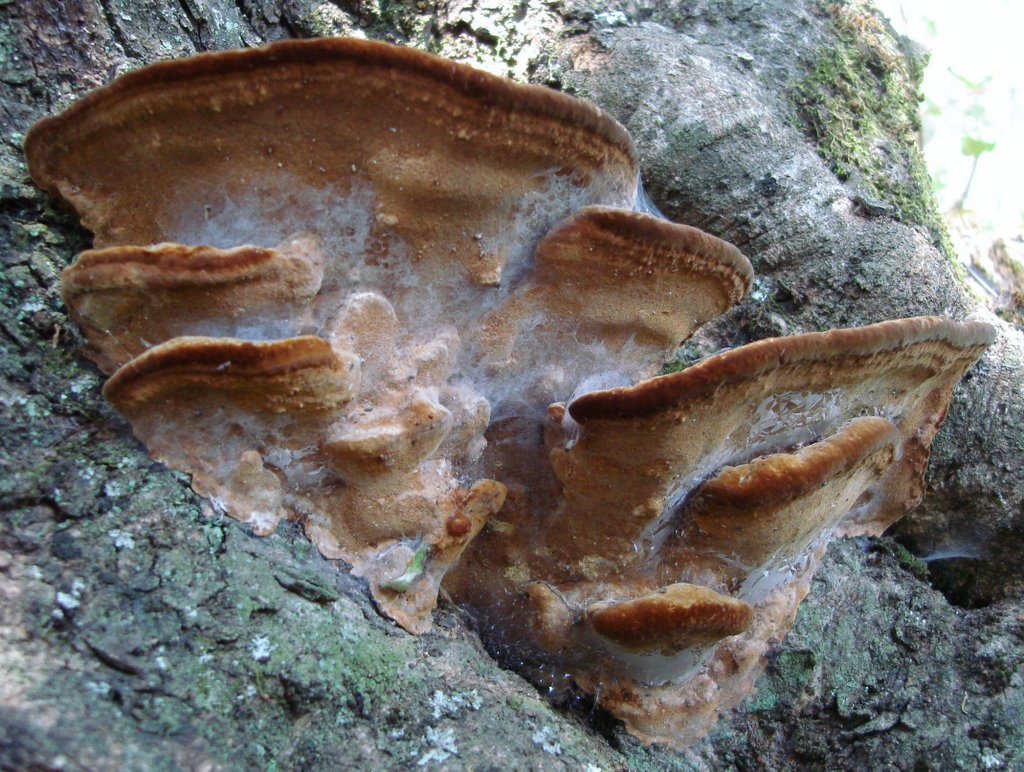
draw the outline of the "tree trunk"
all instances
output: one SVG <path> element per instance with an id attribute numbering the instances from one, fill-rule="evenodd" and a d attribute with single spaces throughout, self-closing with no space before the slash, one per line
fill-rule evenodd
<path id="1" fill-rule="evenodd" d="M 1020 331 L 1000 323 L 1000 340 L 960 387 L 933 450 L 927 499 L 897 527 L 904 543 L 935 561 L 928 567 L 891 539 L 834 543 L 791 634 L 778 645 L 756 692 L 695 747 L 675 752 L 641 746 L 586 699 L 555 706 L 488 656 L 458 610 L 442 604 L 432 634 L 411 637 L 376 615 L 360 582 L 321 558 L 294 527 L 261 539 L 211 513 L 178 475 L 152 462 L 99 393 L 102 377 L 75 354 L 81 342 L 59 298 L 59 273 L 90 237 L 27 177 L 20 144 L 29 125 L 130 68 L 206 50 L 254 46 L 280 37 L 358 34 L 417 46 L 511 76 L 546 83 L 592 99 L 627 126 L 640 149 L 647 192 L 670 218 L 703 228 L 736 244 L 755 263 L 756 285 L 743 304 L 699 334 L 684 353 L 692 356 L 753 339 L 921 314 L 984 315 L 959 280 L 915 142 L 920 56 L 863 2 L 633 2 L 454 0 L 449 2 L 270 0 L 72 0 L 0 2 L 2 145 L 0 149 L 0 228 L 3 234 L 0 334 L 0 768 L 399 768 L 434 765 L 456 768 L 738 768 L 1017 767 L 1024 765 L 1022 555 L 1024 548 L 1024 396 L 1024 348 Z"/>

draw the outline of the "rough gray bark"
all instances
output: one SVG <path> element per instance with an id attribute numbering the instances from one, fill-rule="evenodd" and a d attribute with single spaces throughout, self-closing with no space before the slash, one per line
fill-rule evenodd
<path id="1" fill-rule="evenodd" d="M 791 634 L 778 648 L 757 692 L 694 748 L 678 753 L 642 748 L 584 700 L 553 709 L 525 683 L 491 661 L 455 609 L 441 608 L 435 633 L 417 639 L 375 615 L 360 584 L 332 566 L 289 528 L 263 540 L 209 514 L 178 476 L 152 463 L 99 395 L 100 377 L 76 358 L 77 333 L 67 325 L 58 290 L 58 272 L 89 238 L 27 179 L 19 145 L 27 126 L 129 67 L 201 50 L 254 45 L 282 36 L 358 33 L 418 45 L 516 76 L 544 81 L 592 98 L 619 118 L 637 138 L 649 191 L 669 216 L 733 240 L 753 261 L 759 278 L 750 298 L 694 341 L 688 355 L 760 337 L 931 312 L 963 317 L 975 306 L 941 251 L 941 238 L 911 143 L 915 63 L 861 3 L 697 2 L 318 2 L 311 0 L 83 0 L 0 3 L 0 107 L 0 228 L 3 238 L 0 326 L 0 596 L 0 768 L 408 767 L 419 762 L 469 768 L 538 768 L 879 767 L 1023 766 L 1024 626 L 1020 603 L 1024 431 L 1020 332 L 1004 326 L 1002 339 L 961 388 L 933 453 L 930 494 L 900 530 L 917 549 L 974 554 L 967 570 L 942 575 L 960 600 L 987 607 L 961 611 L 928 584 L 929 570 L 889 539 L 834 545 Z"/>

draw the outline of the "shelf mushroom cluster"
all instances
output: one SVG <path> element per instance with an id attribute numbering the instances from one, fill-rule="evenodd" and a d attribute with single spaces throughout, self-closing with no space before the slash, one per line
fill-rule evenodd
<path id="1" fill-rule="evenodd" d="M 411 632 L 426 632 L 441 586 L 478 620 L 487 640 L 551 686 L 567 674 L 646 739 L 678 744 L 700 736 L 720 709 L 737 701 L 759 674 L 768 641 L 784 635 L 831 535 L 880 532 L 920 498 L 929 446 L 956 382 L 994 337 L 986 325 L 924 318 L 763 341 L 713 356 L 672 375 L 656 376 L 661 363 L 700 325 L 736 304 L 752 281 L 751 265 L 733 246 L 645 210 L 633 143 L 619 123 L 586 102 L 542 88 L 514 83 L 416 51 L 365 40 L 286 41 L 256 50 L 202 55 L 135 70 L 33 127 L 25 143 L 34 180 L 75 209 L 96 240 L 63 274 L 63 295 L 96 364 L 111 376 L 103 389 L 155 458 L 191 474 L 193 487 L 224 512 L 268 534 L 283 517 L 299 521 L 324 555 L 344 560 L 367 581 L 379 609 Z"/>

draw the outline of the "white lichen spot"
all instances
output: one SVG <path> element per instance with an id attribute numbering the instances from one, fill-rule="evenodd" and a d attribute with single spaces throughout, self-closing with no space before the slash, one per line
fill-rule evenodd
<path id="1" fill-rule="evenodd" d="M 121 457 L 116 463 L 116 469 L 119 471 L 130 471 L 138 468 L 138 461 L 131 457 L 127 456 L 125 457 Z"/>
<path id="2" fill-rule="evenodd" d="M 135 543 L 132 535 L 119 529 L 112 529 L 109 534 L 113 542 L 115 549 L 119 551 L 124 550 L 129 550 L 134 549 Z"/>
<path id="3" fill-rule="evenodd" d="M 768 297 L 770 286 L 766 280 L 759 277 L 754 279 L 753 284 L 748 294 L 749 299 L 757 303 L 761 303 Z"/>
<path id="4" fill-rule="evenodd" d="M 90 376 L 85 376 L 74 379 L 69 385 L 69 389 L 74 395 L 79 395 L 84 393 L 95 387 L 96 383 L 96 379 Z"/>
<path id="5" fill-rule="evenodd" d="M 162 655 L 159 655 L 154 658 L 154 662 L 157 668 L 162 671 L 166 671 L 169 667 L 169 664 L 166 658 Z"/>
<path id="6" fill-rule="evenodd" d="M 543 726 L 532 734 L 531 739 L 534 744 L 540 746 L 543 751 L 552 755 L 560 755 L 562 751 L 560 744 L 554 740 L 554 731 L 548 726 Z"/>
<path id="7" fill-rule="evenodd" d="M 431 705 L 433 709 L 433 718 L 438 719 L 443 716 L 454 717 L 464 708 L 468 708 L 478 711 L 484 702 L 476 690 L 464 693 L 457 693 L 449 695 L 438 689 L 432 694 Z"/>
<path id="8" fill-rule="evenodd" d="M 57 592 L 55 598 L 58 609 L 53 613 L 54 618 L 58 619 L 62 618 L 64 614 L 75 610 L 81 605 L 80 599 L 85 587 L 84 583 L 79 579 L 75 579 L 67 592 L 61 591 Z"/>
<path id="9" fill-rule="evenodd" d="M 427 751 L 417 760 L 417 766 L 423 767 L 432 762 L 442 763 L 446 761 L 452 756 L 458 756 L 454 729 L 441 729 L 434 727 L 427 727 L 425 735 L 425 741 L 428 746 Z"/>
<path id="10" fill-rule="evenodd" d="M 629 24 L 629 20 L 625 13 L 617 10 L 601 12 L 594 15 L 594 19 L 595 25 L 599 27 L 613 27 L 626 26 Z"/>
<path id="11" fill-rule="evenodd" d="M 90 681 L 85 683 L 85 688 L 89 691 L 101 697 L 104 697 L 108 695 L 111 689 L 110 684 L 104 681 Z"/>
<path id="12" fill-rule="evenodd" d="M 250 643 L 249 648 L 253 659 L 258 662 L 268 661 L 275 647 L 266 636 L 260 636 L 253 639 Z"/>
<path id="13" fill-rule="evenodd" d="M 33 419 L 49 415 L 49 411 L 45 405 L 39 400 L 34 400 L 19 396 L 10 402 L 12 406 L 23 408 L 25 413 L 28 417 Z"/>
<path id="14" fill-rule="evenodd" d="M 988 750 L 981 755 L 980 760 L 982 767 L 986 769 L 1000 769 L 1004 767 L 1004 762 L 1000 758 Z"/>

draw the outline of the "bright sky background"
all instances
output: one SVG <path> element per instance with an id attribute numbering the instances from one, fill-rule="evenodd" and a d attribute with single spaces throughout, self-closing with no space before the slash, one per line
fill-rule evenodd
<path id="1" fill-rule="evenodd" d="M 977 0 L 953 2 L 949 0 L 875 0 L 879 8 L 889 16 L 896 30 L 925 45 L 932 53 L 923 84 L 925 98 L 923 120 L 925 151 L 943 211 L 948 210 L 965 191 L 973 160 L 961 151 L 965 136 L 995 144 L 993 151 L 982 153 L 964 206 L 974 212 L 980 226 L 994 235 L 1010 238 L 1024 234 L 1024 60 L 1021 38 L 1024 27 L 1024 3 L 1019 0 Z"/>

